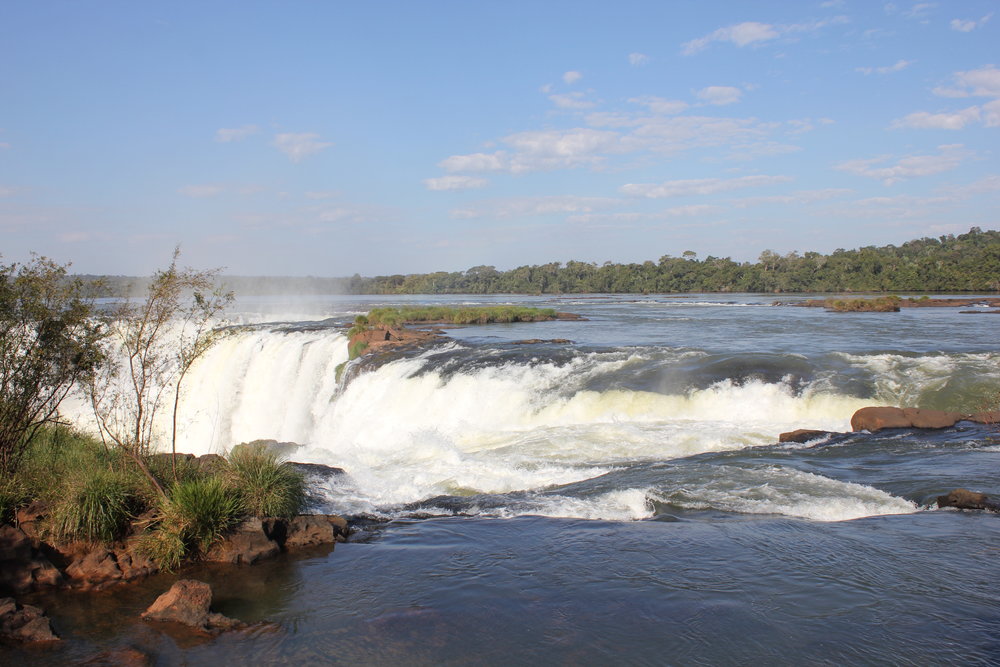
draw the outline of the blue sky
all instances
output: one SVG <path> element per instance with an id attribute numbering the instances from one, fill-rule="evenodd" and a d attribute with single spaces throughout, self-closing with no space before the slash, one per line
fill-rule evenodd
<path id="1" fill-rule="evenodd" d="M 0 250 L 4 261 L 23 261 L 32 250 L 89 273 L 144 274 L 164 265 L 179 242 L 186 264 L 240 274 L 336 276 L 461 270 L 484 263 L 502 268 L 555 261 L 642 261 L 685 252 L 754 261 L 761 251 L 829 251 L 1000 226 L 1000 3 L 993 0 L 923 2 L 825 1 L 497 2 L 35 2 L 0 4 Z"/>

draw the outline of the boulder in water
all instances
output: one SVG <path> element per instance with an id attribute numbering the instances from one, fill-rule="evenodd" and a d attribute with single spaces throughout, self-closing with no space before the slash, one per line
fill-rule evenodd
<path id="1" fill-rule="evenodd" d="M 935 410 L 881 406 L 863 408 L 855 412 L 851 419 L 852 430 L 875 432 L 885 428 L 911 428 L 934 429 L 950 427 L 965 417 L 962 413 Z"/>
<path id="2" fill-rule="evenodd" d="M 168 591 L 158 597 L 150 607 L 142 614 L 142 618 L 149 620 L 174 622 L 205 631 L 213 631 L 234 629 L 244 626 L 241 622 L 211 611 L 212 591 L 208 584 L 197 580 L 183 579 L 174 583 Z"/>
<path id="3" fill-rule="evenodd" d="M 0 637 L 25 642 L 40 642 L 55 641 L 59 639 L 52 630 L 49 620 L 40 608 L 29 605 L 20 605 L 12 598 L 2 598 L 0 602 Z"/>
<path id="4" fill-rule="evenodd" d="M 1000 502 L 990 500 L 989 496 L 983 493 L 971 491 L 963 488 L 959 488 L 952 491 L 945 495 L 937 496 L 937 503 L 939 508 L 948 507 L 953 507 L 961 509 L 985 509 L 1000 513 Z"/>
<path id="5" fill-rule="evenodd" d="M 779 436 L 779 442 L 782 443 L 788 442 L 803 443 L 833 435 L 833 432 L 821 430 L 805 429 L 798 429 L 790 432 L 781 433 Z"/>

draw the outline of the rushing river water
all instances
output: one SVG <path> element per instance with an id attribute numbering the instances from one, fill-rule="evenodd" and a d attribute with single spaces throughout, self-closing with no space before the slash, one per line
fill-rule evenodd
<path id="1" fill-rule="evenodd" d="M 260 437 L 299 444 L 292 458 L 344 468 L 346 475 L 315 483 L 316 509 L 354 517 L 359 532 L 335 551 L 289 557 L 241 571 L 205 567 L 180 574 L 213 581 L 219 610 L 248 621 L 267 620 L 277 625 L 203 642 L 169 636 L 134 619 L 176 574 L 101 594 L 39 598 L 68 642 L 59 647 L 10 653 L 24 663 L 81 661 L 109 647 L 134 645 L 156 654 L 161 664 L 1000 664 L 1000 515 L 933 509 L 934 496 L 960 486 L 1000 495 L 1000 431 L 965 422 L 941 431 L 902 430 L 834 436 L 803 444 L 777 444 L 778 433 L 802 427 L 846 432 L 855 409 L 878 404 L 975 411 L 1000 388 L 1000 319 L 938 308 L 847 315 L 772 304 L 774 297 L 757 295 L 333 298 L 242 302 L 232 317 L 244 325 L 192 368 L 182 408 L 181 450 L 201 454 Z M 479 305 L 511 302 L 579 313 L 588 319 L 450 329 L 451 339 L 421 350 L 353 361 L 339 384 L 334 369 L 348 357 L 342 325 L 371 306 L 417 302 Z M 521 342 L 527 339 L 569 339 L 571 343 Z"/>

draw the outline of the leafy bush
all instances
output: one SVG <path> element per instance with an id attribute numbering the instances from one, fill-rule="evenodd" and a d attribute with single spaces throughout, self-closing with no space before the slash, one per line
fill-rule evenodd
<path id="1" fill-rule="evenodd" d="M 67 540 L 78 539 L 90 541 L 110 542 L 124 535 L 131 517 L 138 504 L 133 481 L 127 474 L 99 467 L 80 470 L 69 481 L 53 507 L 48 526 L 49 532 L 58 539 Z"/>
<path id="2" fill-rule="evenodd" d="M 252 444 L 234 449 L 230 454 L 226 479 L 228 484 L 239 497 L 246 513 L 257 517 L 291 517 L 299 512 L 305 501 L 305 484 L 303 476 L 288 464 L 280 461 L 276 454 L 260 444 Z"/>

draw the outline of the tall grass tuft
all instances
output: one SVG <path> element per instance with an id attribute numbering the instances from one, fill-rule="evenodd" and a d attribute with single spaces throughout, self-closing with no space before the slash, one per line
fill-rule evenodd
<path id="1" fill-rule="evenodd" d="M 230 453 L 226 478 L 229 485 L 239 496 L 247 513 L 259 517 L 290 517 L 298 513 L 306 500 L 304 477 L 288 464 L 280 461 L 277 455 L 262 445 L 252 444 L 236 448 Z"/>
<path id="2" fill-rule="evenodd" d="M 142 536 L 139 544 L 140 550 L 154 560 L 160 568 L 168 571 L 176 568 L 186 555 L 208 551 L 242 515 L 243 509 L 239 497 L 232 493 L 222 478 L 215 477 L 186 479 L 171 486 L 169 496 L 160 500 L 157 509 L 156 523 L 154 528 Z"/>
<path id="3" fill-rule="evenodd" d="M 10 479 L 0 480 L 0 524 L 12 522 L 18 508 L 27 500 L 28 496 L 25 490 L 18 479 Z"/>
<path id="4" fill-rule="evenodd" d="M 95 542 L 111 542 L 124 535 L 138 503 L 133 481 L 126 474 L 100 467 L 80 469 L 68 482 L 61 496 L 54 504 L 49 520 L 48 529 L 53 536 L 61 540 L 77 539 Z"/>

